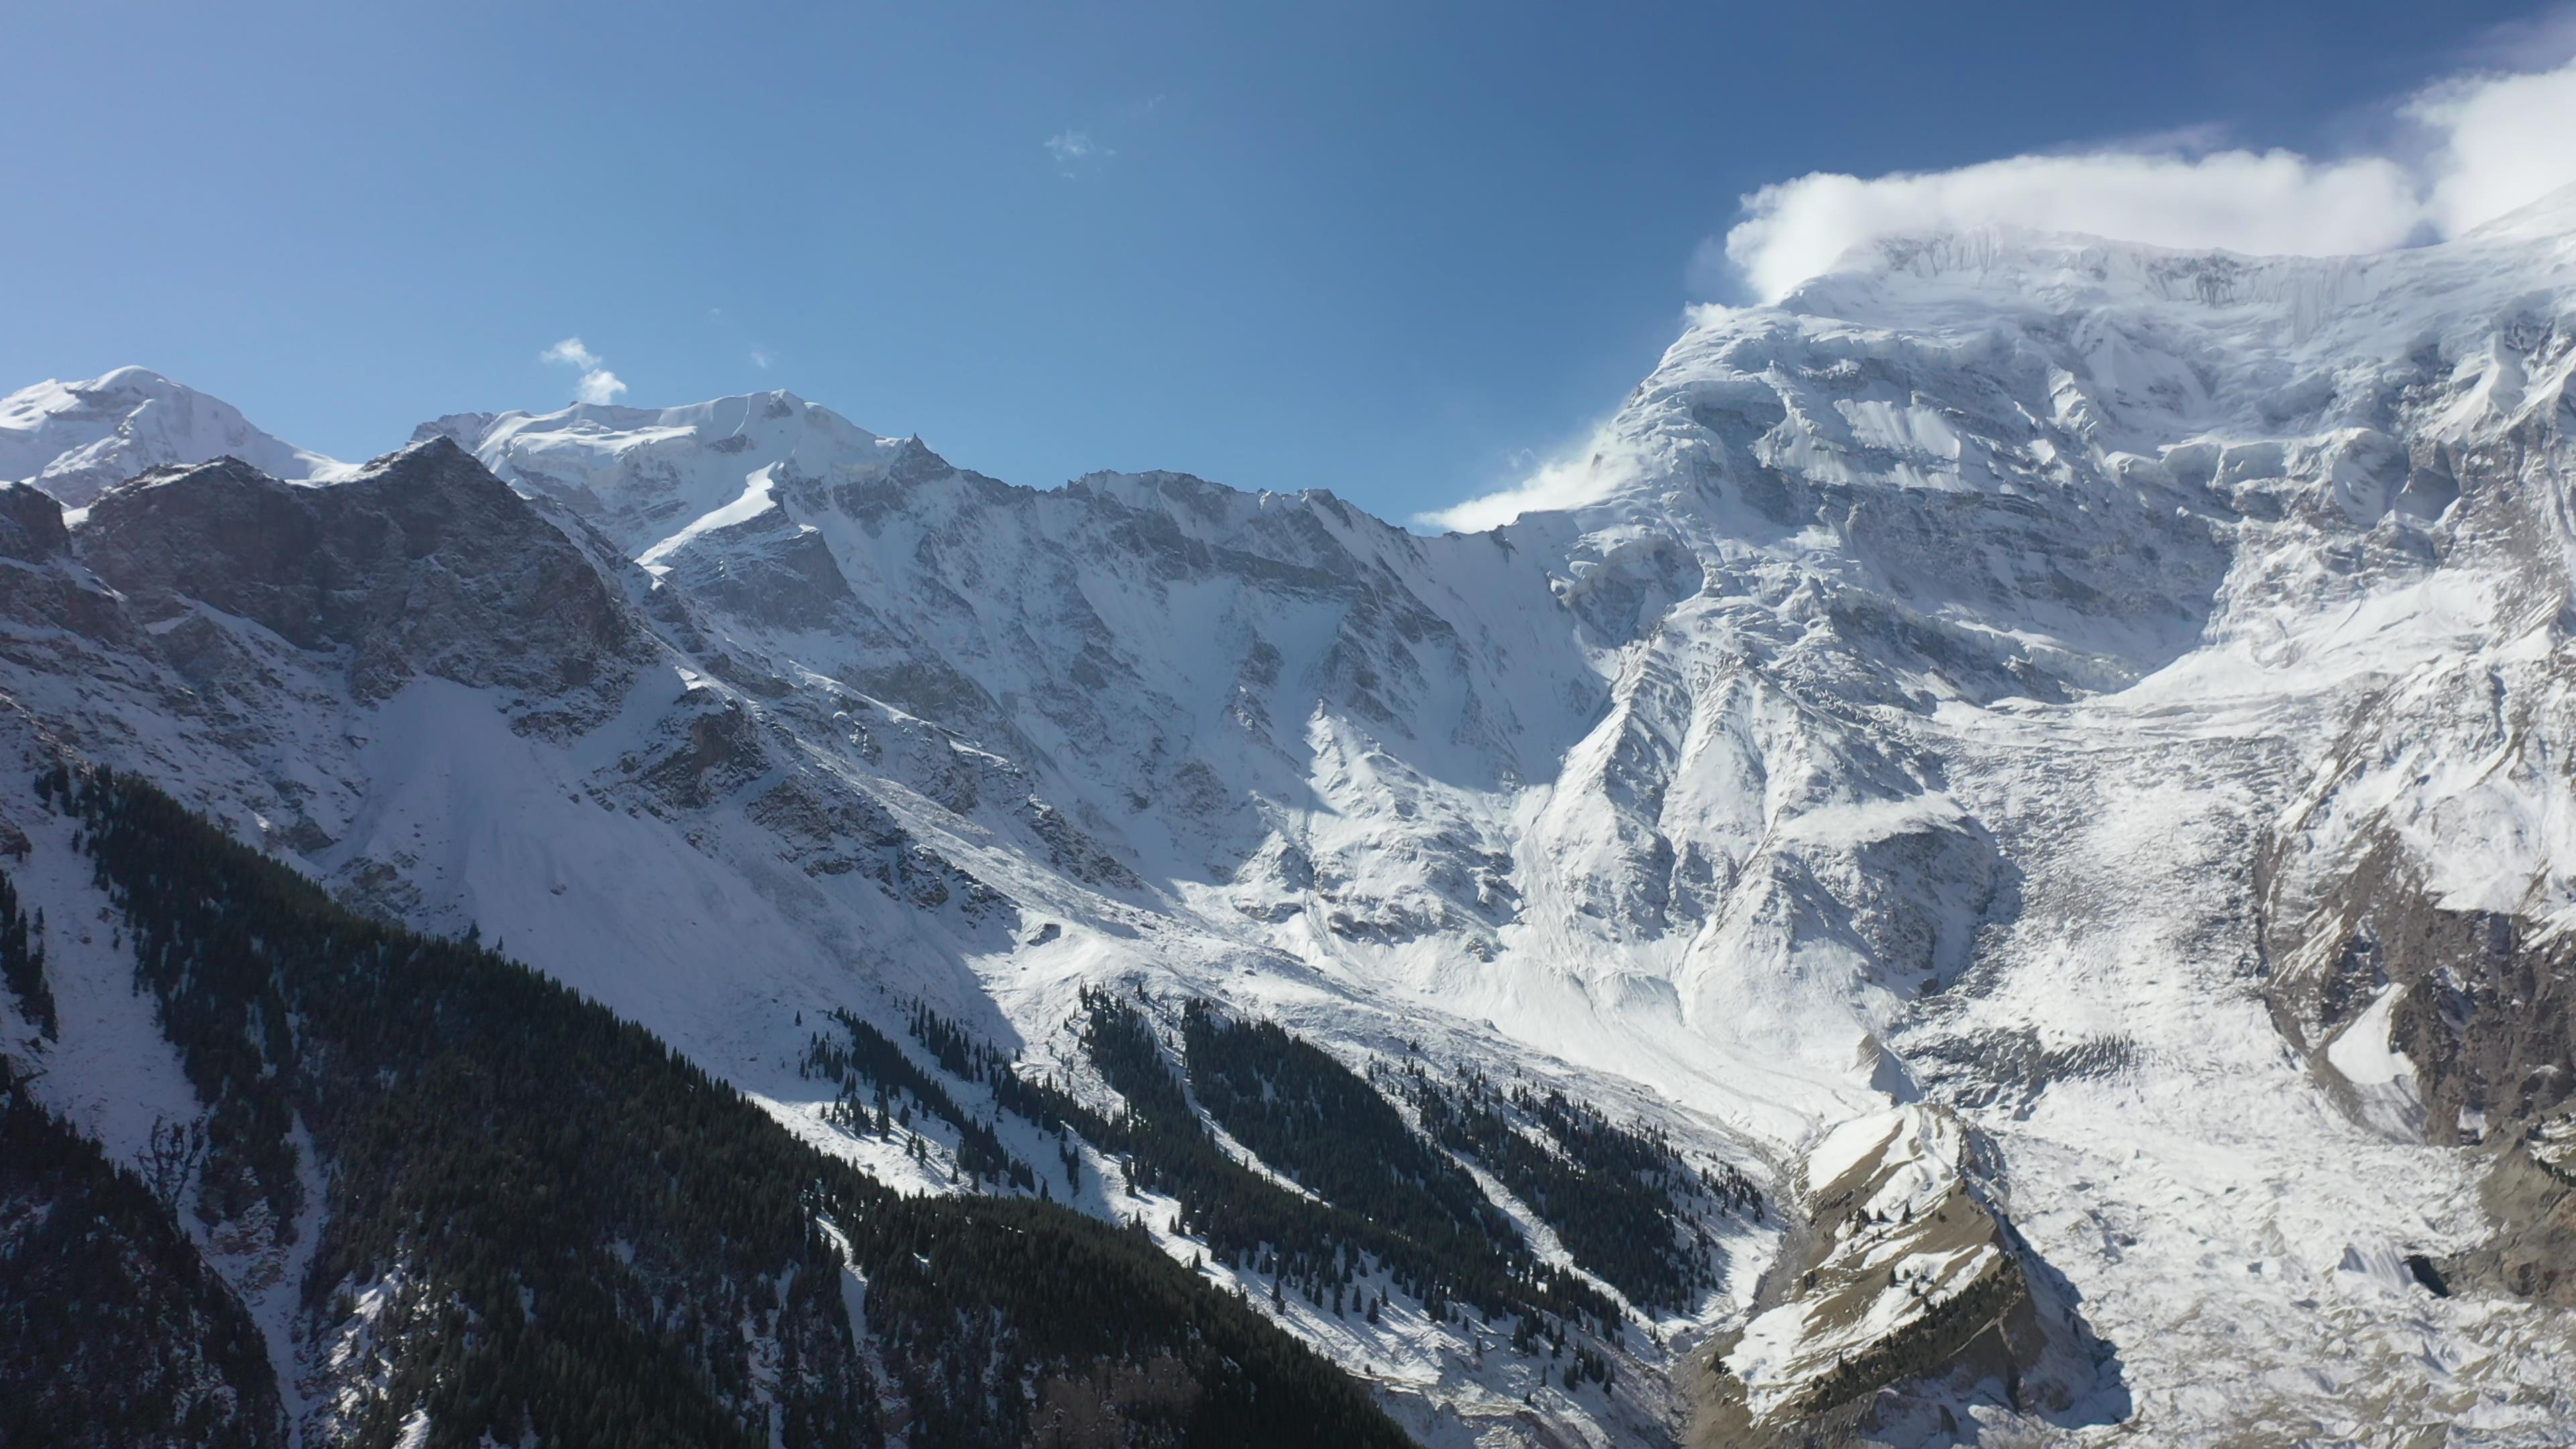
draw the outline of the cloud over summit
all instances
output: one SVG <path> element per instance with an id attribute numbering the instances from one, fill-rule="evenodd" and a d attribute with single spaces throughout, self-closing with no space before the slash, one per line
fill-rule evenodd
<path id="1" fill-rule="evenodd" d="M 2001 226 L 2043 232 L 2076 233 L 2183 249 L 2322 256 L 2369 253 L 2463 234 L 2576 183 L 2576 61 L 2564 58 L 2576 40 L 2576 10 L 2562 24 L 2515 36 L 2523 65 L 2456 75 L 2388 105 L 2381 115 L 2399 139 L 2378 153 L 2323 160 L 2286 149 L 2214 148 L 2207 132 L 2112 147 L 2012 156 L 1944 170 L 1875 176 L 1815 172 L 1763 187 L 1741 198 L 1742 217 L 1726 234 L 1703 242 L 1691 264 L 1690 284 L 1700 296 L 1774 302 L 1860 248 L 1888 238 Z M 1610 494 L 1637 464 L 1611 429 L 1600 426 L 1561 456 L 1539 462 L 1499 490 L 1415 517 L 1420 525 L 1463 530 L 1487 529 L 1531 511 L 1579 507 Z"/>
<path id="2" fill-rule="evenodd" d="M 589 349 L 579 336 L 564 338 L 539 354 L 542 361 L 574 367 L 582 371 L 575 388 L 577 401 L 589 404 L 610 404 L 628 390 L 628 385 L 607 368 L 603 358 Z"/>
<path id="3" fill-rule="evenodd" d="M 2419 147 L 2405 154 L 2322 160 L 2285 150 L 2142 148 L 2015 156 L 1947 170 L 1871 177 L 1819 172 L 1763 187 L 1742 199 L 1744 217 L 1722 238 L 1704 243 L 1691 268 L 1693 286 L 1704 293 L 1748 292 L 1761 301 L 1777 301 L 1803 280 L 1830 270 L 1851 250 L 1888 237 L 2001 225 L 2053 232 L 2075 232 L 2166 246 L 2263 254 L 2333 255 L 2381 251 L 2423 238 L 2457 235 L 2576 181 L 2576 61 L 2541 72 L 2458 76 L 2427 89 L 2394 110 Z"/>

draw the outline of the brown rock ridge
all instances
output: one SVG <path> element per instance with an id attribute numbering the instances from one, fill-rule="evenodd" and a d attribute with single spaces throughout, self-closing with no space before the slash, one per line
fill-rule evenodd
<path id="1" fill-rule="evenodd" d="M 1695 1449 L 1816 1449 L 1859 1443 L 1910 1443 L 1957 1432 L 1968 1405 L 1981 1399 L 2021 1414 L 2066 1419 L 2098 1385 L 2083 1332 L 2030 1265 L 2028 1252 L 1971 1176 L 1972 1138 L 1948 1110 L 1919 1103 L 1844 1124 L 1816 1146 L 1806 1166 L 1809 1218 L 1764 1282 L 1754 1317 L 1741 1333 L 1717 1341 L 1700 1360 L 1694 1420 L 1687 1442 Z"/>

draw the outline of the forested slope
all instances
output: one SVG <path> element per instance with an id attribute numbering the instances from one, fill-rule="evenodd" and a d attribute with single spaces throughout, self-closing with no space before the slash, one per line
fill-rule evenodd
<path id="1" fill-rule="evenodd" d="M 1045 1203 L 970 1198 L 908 1199 L 809 1147 L 640 1028 L 485 947 L 418 935 L 359 916 L 133 777 L 58 768 L 38 784 L 42 800 L 77 819 L 80 842 L 132 939 L 138 976 L 207 1111 L 204 1147 L 172 1205 L 200 1231 L 296 1236 L 316 1183 L 323 1198 L 301 1305 L 335 1409 L 307 1425 L 349 1444 L 728 1445 L 994 1444 L 1401 1444 L 1405 1439 L 1354 1384 L 1244 1305 L 1215 1291 L 1142 1239 Z M 0 1327 L 23 1336 L 97 1293 L 69 1294 L 18 1250 L 64 1220 L 31 1196 L 48 1193 L 118 1233 L 133 1307 L 96 1307 L 113 1319 L 197 1314 L 205 1332 L 90 1338 L 88 1352 L 148 1364 L 174 1341 L 195 1345 L 242 1408 L 231 1436 L 129 1441 L 267 1443 L 279 1387 L 232 1303 L 152 1196 L 19 1097 L 12 1082 L 0 1262 Z M 12 1395 L 10 1412 L 109 1424 L 133 1378 L 102 1365 L 41 1401 Z"/>

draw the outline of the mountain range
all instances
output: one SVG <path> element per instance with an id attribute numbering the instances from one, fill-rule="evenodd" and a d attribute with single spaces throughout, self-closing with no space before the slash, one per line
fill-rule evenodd
<path id="1" fill-rule="evenodd" d="M 267 436 L 226 405 L 137 367 L 0 398 L 0 831 L 9 1128 L 51 1175 L 1 1168 L 1 1308 L 32 1324 L 72 1291 L 25 1268 L 75 1201 L 134 1302 L 200 1424 L 149 1443 L 629 1442 L 545 1382 L 483 1401 L 457 1388 L 507 1335 L 607 1324 L 697 1397 L 651 1412 L 776 1443 L 1237 1443 L 1266 1395 L 1329 1435 L 1452 1444 L 2576 1443 L 2576 797 L 2575 191 L 2453 241 L 2363 258 L 2257 258 L 1996 230 L 1876 242 L 1772 306 L 1703 309 L 1567 472 L 1580 485 L 1486 532 L 1426 534 L 1326 492 L 1248 493 L 1178 473 L 1092 474 L 1046 490 L 1000 482 L 782 391 L 676 407 L 447 414 L 373 462 L 342 464 Z M 508 1160 L 396 1152 L 388 1141 L 520 1143 L 549 1165 L 608 1110 L 628 1115 L 554 1188 L 492 1185 Z M 767 1184 L 761 1237 L 654 1196 L 681 1180 Z M 1034 1287 L 982 1266 L 916 1283 L 914 1264 L 1059 1234 Z M 447 1219 L 550 1222 L 500 1266 L 433 1229 Z M 57 1381 L 121 1382 L 106 1346 Z M 1134 1332 L 1089 1326 L 1104 1300 L 1135 1308 Z"/>

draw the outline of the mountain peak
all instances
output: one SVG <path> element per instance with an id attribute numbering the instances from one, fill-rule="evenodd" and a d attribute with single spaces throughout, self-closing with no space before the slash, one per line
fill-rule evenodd
<path id="1" fill-rule="evenodd" d="M 944 465 L 914 438 L 883 438 L 785 390 L 769 390 L 663 409 L 582 403 L 547 413 L 458 414 L 423 425 L 415 437 L 447 436 L 512 486 L 567 504 L 638 557 L 675 538 L 691 523 L 766 494 L 771 477 L 877 474 L 905 466 Z"/>
<path id="2" fill-rule="evenodd" d="M 128 391 L 167 395 L 192 391 L 155 371 L 138 365 L 129 364 L 111 370 L 86 384 L 74 384 L 85 391 L 98 392 Z"/>
<path id="3" fill-rule="evenodd" d="M 144 367 L 128 365 L 84 381 L 49 380 L 0 398 L 0 479 L 29 481 L 71 507 L 84 507 L 110 486 L 156 467 L 202 463 L 221 456 L 235 456 L 274 476 L 307 481 L 338 475 L 346 465 L 262 432 L 229 404 Z"/>

